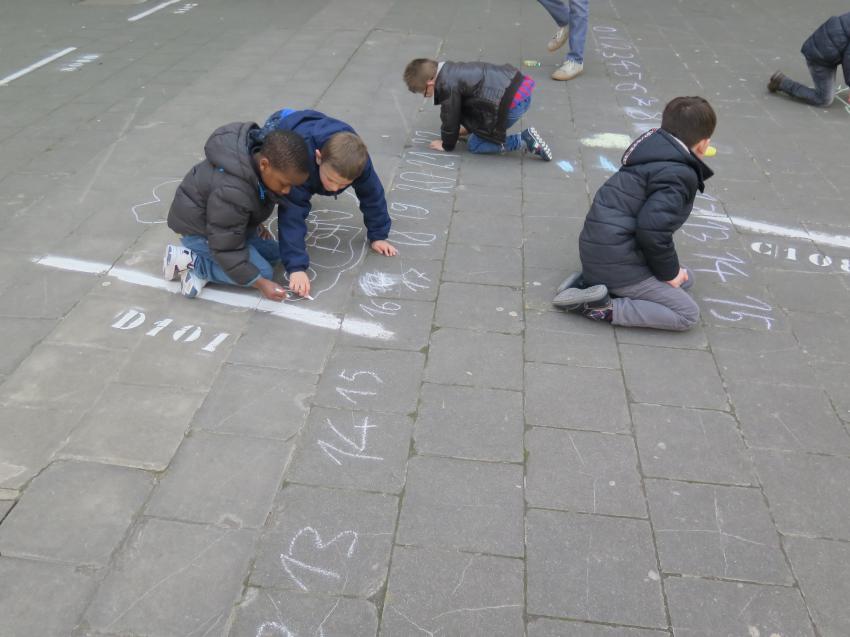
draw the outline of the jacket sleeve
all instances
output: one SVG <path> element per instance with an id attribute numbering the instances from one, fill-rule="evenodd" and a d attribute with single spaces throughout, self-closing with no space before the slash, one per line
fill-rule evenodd
<path id="1" fill-rule="evenodd" d="M 636 240 L 652 273 L 661 281 L 673 280 L 679 273 L 680 265 L 673 241 L 673 235 L 686 221 L 690 211 L 690 193 L 695 193 L 697 188 L 697 176 L 693 170 L 666 169 L 651 178 L 648 185 L 647 198 L 636 217 Z"/>
<path id="2" fill-rule="evenodd" d="M 238 203 L 242 195 L 238 190 L 225 186 L 212 191 L 207 201 L 206 216 L 206 237 L 213 258 L 233 281 L 240 285 L 248 285 L 254 282 L 260 273 L 257 267 L 250 263 L 249 252 L 246 235 L 250 218 L 250 212 Z"/>
<path id="3" fill-rule="evenodd" d="M 449 94 L 441 103 L 441 135 L 443 147 L 445 151 L 453 151 L 456 145 L 459 135 L 459 130 L 461 123 L 461 117 L 462 97 L 457 90 L 452 89 Z"/>
<path id="4" fill-rule="evenodd" d="M 309 266 L 309 256 L 306 249 L 307 219 L 311 209 L 310 196 L 309 192 L 301 187 L 291 188 L 290 193 L 278 207 L 278 233 L 280 256 L 287 273 L 305 271 Z"/>
<path id="5" fill-rule="evenodd" d="M 367 238 L 371 242 L 388 238 L 391 225 L 391 221 L 388 211 L 383 187 L 370 159 L 369 159 L 363 172 L 353 183 L 353 187 L 358 198 L 367 231 Z"/>

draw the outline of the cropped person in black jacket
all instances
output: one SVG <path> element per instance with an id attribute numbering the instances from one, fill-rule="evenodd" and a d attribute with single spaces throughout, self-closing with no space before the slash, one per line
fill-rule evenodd
<path id="1" fill-rule="evenodd" d="M 802 46 L 801 52 L 804 56 L 814 83 L 813 89 L 792 80 L 778 71 L 771 76 L 768 85 L 768 90 L 773 93 L 780 91 L 814 106 L 829 106 L 834 98 L 835 79 L 838 64 L 842 66 L 845 83 L 850 86 L 850 12 L 837 16 L 833 16 L 817 28 Z"/>
<path id="2" fill-rule="evenodd" d="M 533 126 L 509 137 L 505 132 L 529 109 L 535 82 L 530 76 L 525 76 L 510 64 L 498 65 L 481 62 L 439 62 L 430 59 L 420 58 L 410 62 L 404 72 L 404 80 L 411 92 L 434 98 L 434 104 L 441 106 L 441 139 L 431 143 L 431 149 L 452 151 L 460 137 L 468 135 L 468 149 L 474 153 L 502 153 L 517 150 L 531 152 L 545 161 L 552 160 L 551 150 Z"/>

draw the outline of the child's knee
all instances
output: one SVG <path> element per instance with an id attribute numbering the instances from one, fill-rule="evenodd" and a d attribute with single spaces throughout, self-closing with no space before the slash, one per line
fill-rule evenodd
<path id="1" fill-rule="evenodd" d="M 698 306 L 695 302 L 678 312 L 679 320 L 677 326 L 677 331 L 686 331 L 692 328 L 699 322 L 700 316 L 700 311 Z"/>

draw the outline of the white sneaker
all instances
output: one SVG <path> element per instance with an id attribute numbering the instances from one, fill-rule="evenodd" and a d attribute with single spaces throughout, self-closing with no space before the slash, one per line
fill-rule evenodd
<path id="1" fill-rule="evenodd" d="M 193 298 L 197 297 L 208 282 L 209 281 L 196 275 L 193 269 L 187 269 L 180 273 L 181 283 L 181 291 L 182 295 L 188 298 Z"/>
<path id="2" fill-rule="evenodd" d="M 180 246 L 168 245 L 165 252 L 162 269 L 163 277 L 167 280 L 172 281 L 176 279 L 180 273 L 188 268 L 194 261 L 194 253 L 187 248 Z"/>
<path id="3" fill-rule="evenodd" d="M 583 72 L 583 64 L 575 61 L 571 59 L 567 59 L 559 68 L 555 70 L 551 76 L 553 80 L 566 81 L 572 79 Z"/>
<path id="4" fill-rule="evenodd" d="M 569 26 L 565 25 L 557 30 L 554 36 L 550 40 L 547 45 L 548 51 L 553 52 L 562 47 L 567 40 L 569 35 Z"/>

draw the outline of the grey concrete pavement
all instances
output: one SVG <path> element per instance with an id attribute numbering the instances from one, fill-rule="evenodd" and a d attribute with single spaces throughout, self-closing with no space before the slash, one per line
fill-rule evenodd
<path id="1" fill-rule="evenodd" d="M 566 84 L 547 79 L 560 57 L 544 50 L 555 26 L 533 0 L 375 0 L 139 2 L 132 0 L 38 0 L 0 6 L 0 82 L 32 67 L 0 87 L 0 399 L 0 635 L 301 637 L 439 635 L 530 637 L 846 637 L 850 632 L 850 244 L 847 86 L 828 110 L 805 106 L 765 91 L 774 70 L 805 79 L 800 43 L 828 16 L 847 10 L 843 3 L 748 0 L 730 5 L 664 0 L 591 0 L 585 72 Z M 174 237 L 163 222 L 177 182 L 200 155 L 208 133 L 228 120 L 259 120 L 281 106 L 315 108 L 350 122 L 365 139 L 386 187 L 398 259 L 369 255 L 355 198 L 315 199 L 309 239 L 315 300 L 262 304 L 256 292 L 210 287 L 194 301 L 160 278 L 161 252 Z M 620 161 L 620 141 L 657 124 L 665 100 L 695 93 L 709 98 L 719 115 L 713 178 L 676 239 L 682 259 L 694 272 L 702 322 L 687 334 L 610 327 L 552 309 L 553 289 L 578 262 L 577 236 L 591 197 Z M 421 56 L 513 63 L 541 59 L 532 107 L 525 118 L 550 142 L 556 161 L 430 151 L 428 143 L 439 136 L 439 110 L 406 90 L 400 76 L 406 61 Z"/>

